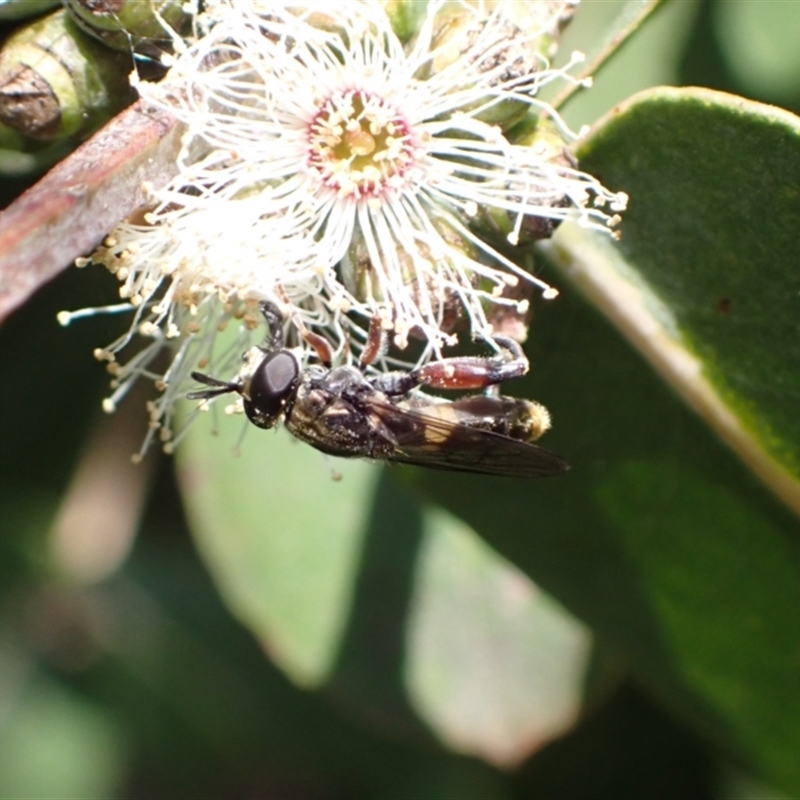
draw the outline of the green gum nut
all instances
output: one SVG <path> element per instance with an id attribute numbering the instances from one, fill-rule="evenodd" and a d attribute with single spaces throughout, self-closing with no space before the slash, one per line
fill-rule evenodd
<path id="1" fill-rule="evenodd" d="M 83 34 L 62 9 L 23 28 L 9 38 L 0 52 L 0 122 L 28 138 L 50 140 L 73 136 L 88 136 L 128 104 L 134 98 L 127 80 L 132 64 L 130 55 L 112 52 Z"/>
<path id="2" fill-rule="evenodd" d="M 365 243 L 360 231 L 356 230 L 347 249 L 346 253 L 339 265 L 340 279 L 346 290 L 359 301 L 381 303 L 386 300 L 381 290 L 380 284 L 371 260 Z"/>
<path id="3" fill-rule="evenodd" d="M 191 29 L 192 15 L 185 12 L 185 3 L 179 0 L 83 0 L 64 0 L 64 4 L 75 21 L 84 31 L 110 48 L 125 52 L 152 52 L 156 55 L 171 44 L 174 37 L 187 33 Z"/>
<path id="4" fill-rule="evenodd" d="M 484 206 L 480 208 L 474 226 L 479 235 L 484 235 L 502 246 L 522 246 L 551 237 L 562 220 L 553 217 L 552 209 L 560 210 L 568 207 L 571 203 L 566 196 L 553 191 L 553 186 L 547 178 L 543 178 L 541 190 L 543 196 L 539 199 L 524 196 L 537 187 L 520 187 L 519 194 L 515 194 L 514 185 L 509 181 L 507 194 L 525 204 L 531 211 L 523 216 L 519 227 L 515 228 L 518 214 L 501 208 Z M 578 165 L 559 131 L 550 121 L 539 119 L 534 130 L 530 131 L 515 143 L 534 149 L 535 156 L 544 163 L 569 169 Z M 541 214 L 536 212 L 538 202 L 542 210 Z"/>
<path id="5" fill-rule="evenodd" d="M 561 31 L 571 18 L 573 6 L 564 2 L 520 0 L 508 3 L 474 0 L 465 3 L 452 1 L 444 4 L 436 14 L 431 48 L 437 53 L 428 66 L 426 78 L 435 75 L 460 62 L 472 73 L 478 73 L 475 83 L 475 100 L 467 103 L 461 110 L 469 112 L 491 103 L 473 116 L 506 132 L 520 122 L 528 113 L 530 104 L 522 100 L 502 96 L 508 86 L 518 94 L 535 94 L 539 72 L 547 67 L 556 50 Z"/>
<path id="6" fill-rule="evenodd" d="M 409 42 L 418 32 L 428 10 L 428 0 L 385 0 L 382 4 L 395 34 L 403 43 Z"/>
<path id="7" fill-rule="evenodd" d="M 60 4 L 58 0 L 0 0 L 0 21 L 28 19 L 37 16 L 54 8 Z"/>
<path id="8" fill-rule="evenodd" d="M 428 309 L 432 315 L 441 319 L 441 330 L 448 333 L 454 330 L 464 315 L 463 303 L 456 292 L 442 292 L 439 285 L 440 271 L 446 263 L 457 259 L 460 254 L 472 261 L 479 256 L 474 245 L 466 240 L 444 220 L 432 218 L 431 222 L 443 240 L 437 246 L 439 252 L 427 251 L 422 243 L 419 252 L 413 256 L 404 249 L 395 244 L 400 272 L 393 282 L 393 287 L 396 292 L 402 283 L 402 292 L 424 313 Z M 377 306 L 385 305 L 389 299 L 382 290 L 381 283 L 361 235 L 356 233 L 339 267 L 341 280 L 346 289 L 361 302 Z"/>

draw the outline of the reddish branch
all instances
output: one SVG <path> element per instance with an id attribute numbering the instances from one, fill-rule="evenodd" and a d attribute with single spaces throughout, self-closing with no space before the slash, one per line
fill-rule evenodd
<path id="1" fill-rule="evenodd" d="M 38 288 L 74 262 L 75 258 L 89 253 L 116 224 L 146 202 L 148 184 L 157 188 L 164 185 L 176 172 L 175 163 L 180 141 L 181 128 L 169 114 L 138 101 L 118 116 L 0 213 L 0 322 Z"/>

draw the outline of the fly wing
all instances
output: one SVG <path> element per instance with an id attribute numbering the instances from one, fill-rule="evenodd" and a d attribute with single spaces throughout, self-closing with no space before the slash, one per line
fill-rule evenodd
<path id="1" fill-rule="evenodd" d="M 538 478 L 562 474 L 570 468 L 567 462 L 555 454 L 537 445 L 487 430 L 443 418 L 416 408 L 405 408 L 382 402 L 370 403 L 370 411 L 382 421 L 391 444 L 381 456 L 387 460 L 438 469 L 511 477 Z"/>

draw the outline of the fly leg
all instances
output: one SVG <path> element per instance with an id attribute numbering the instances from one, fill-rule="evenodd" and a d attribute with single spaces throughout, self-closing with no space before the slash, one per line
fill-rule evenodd
<path id="1" fill-rule="evenodd" d="M 268 327 L 268 334 L 264 345 L 259 348 L 264 352 L 272 352 L 284 349 L 285 343 L 282 324 L 283 316 L 278 306 L 270 301 L 262 301 L 259 305 Z M 323 365 L 330 367 L 333 359 L 333 354 L 330 343 L 324 337 L 309 330 L 299 318 L 293 320 L 294 324 L 303 340 L 310 345 Z"/>
<path id="2" fill-rule="evenodd" d="M 433 388 L 461 390 L 482 389 L 525 375 L 529 369 L 529 363 L 519 344 L 512 339 L 498 336 L 494 340 L 506 350 L 503 354 L 487 357 L 468 356 L 452 358 L 431 362 L 411 372 L 419 384 Z"/>
<path id="3" fill-rule="evenodd" d="M 259 308 L 266 321 L 268 329 L 268 333 L 264 345 L 259 348 L 266 352 L 271 352 L 280 350 L 284 348 L 284 339 L 282 323 L 283 317 L 279 308 L 276 304 L 269 301 L 263 301 L 259 304 Z"/>
<path id="4" fill-rule="evenodd" d="M 455 357 L 429 363 L 409 372 L 391 372 L 378 375 L 369 379 L 374 388 L 391 396 L 403 395 L 420 386 L 442 389 L 460 390 L 483 389 L 525 375 L 529 369 L 529 362 L 518 343 L 506 337 L 495 337 L 495 341 L 504 348 L 504 353 L 487 357 L 471 356 Z"/>

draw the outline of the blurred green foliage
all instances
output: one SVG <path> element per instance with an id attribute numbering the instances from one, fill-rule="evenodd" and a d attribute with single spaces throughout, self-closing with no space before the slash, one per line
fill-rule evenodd
<path id="1" fill-rule="evenodd" d="M 114 318 L 97 317 L 61 330 L 54 319 L 58 310 L 114 302 L 115 282 L 103 273 L 69 271 L 45 288 L 0 329 L 0 437 L 0 796 L 382 798 L 731 798 L 780 795 L 759 780 L 797 794 L 800 780 L 785 749 L 798 738 L 797 623 L 798 525 L 585 302 L 568 289 L 557 303 L 538 307 L 530 349 L 534 375 L 517 389 L 548 404 L 556 420 L 546 446 L 571 458 L 569 478 L 529 484 L 353 465 L 341 485 L 329 480 L 327 463 L 307 447 L 249 431 L 239 459 L 230 454 L 238 423 L 216 440 L 198 425 L 180 456 L 180 485 L 174 460 L 155 456 L 139 469 L 154 471 L 132 554 L 100 581 L 66 569 L 55 531 L 94 433 L 107 378 L 90 353 L 119 333 Z M 797 110 L 797 64 L 791 35 L 793 3 L 668 2 L 567 110 L 571 124 L 589 122 L 634 91 L 661 83 L 708 86 Z M 582 657 L 575 695 L 581 711 L 559 738 L 534 742 L 539 659 L 591 631 L 592 649 L 570 644 L 564 665 Z M 579 11 L 569 48 L 588 46 L 610 4 L 587 0 Z M 145 432 L 142 404 L 132 398 L 115 416 Z M 23 178 L 0 183 L 3 204 L 24 188 Z M 791 356 L 798 344 L 782 327 L 782 348 Z M 512 770 L 489 766 L 477 753 L 498 764 L 518 754 Z M 747 16 L 757 4 L 770 13 Z"/>

